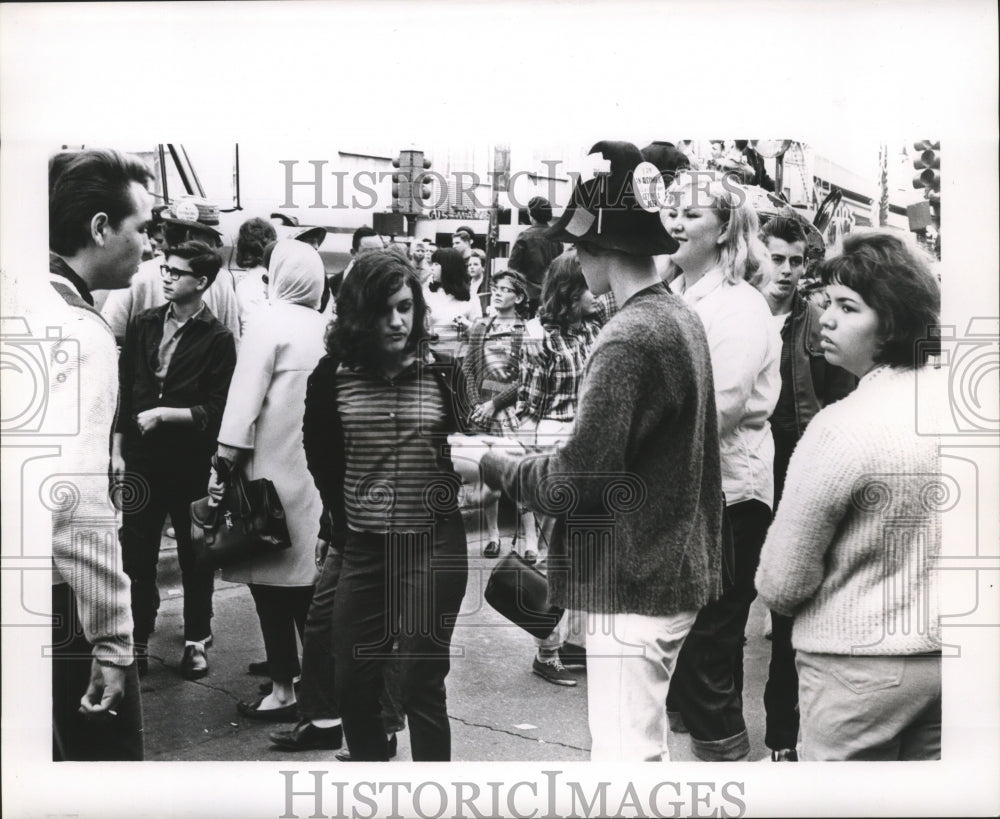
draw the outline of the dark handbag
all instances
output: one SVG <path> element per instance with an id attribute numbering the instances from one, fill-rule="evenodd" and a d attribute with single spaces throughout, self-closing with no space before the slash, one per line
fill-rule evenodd
<path id="1" fill-rule="evenodd" d="M 281 551 L 292 546 L 283 507 L 271 480 L 264 478 L 247 481 L 241 470 L 235 468 L 229 472 L 223 499 L 218 506 L 209 506 L 209 496 L 191 503 L 191 535 L 196 564 L 205 567 L 220 568 L 259 556 Z"/>
<path id="2" fill-rule="evenodd" d="M 559 607 L 548 605 L 548 586 L 546 576 L 515 552 L 511 552 L 502 558 L 492 570 L 484 595 L 487 602 L 503 616 L 535 637 L 545 639 L 554 631 L 565 610 Z"/>

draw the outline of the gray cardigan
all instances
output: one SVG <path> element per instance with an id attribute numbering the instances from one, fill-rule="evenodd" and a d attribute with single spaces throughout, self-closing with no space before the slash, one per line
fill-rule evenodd
<path id="1" fill-rule="evenodd" d="M 721 521 L 723 502 L 715 402 L 709 351 L 701 319 L 681 300 L 659 284 L 634 295 L 602 332 L 586 366 L 573 435 L 556 453 L 515 458 L 492 451 L 481 460 L 485 481 L 540 512 L 557 516 L 548 563 L 550 603 L 594 612 L 627 612 L 659 617 L 698 609 L 721 593 Z"/>

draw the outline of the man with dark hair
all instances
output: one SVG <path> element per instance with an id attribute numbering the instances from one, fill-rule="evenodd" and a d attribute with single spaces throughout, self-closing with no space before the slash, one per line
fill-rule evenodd
<path id="1" fill-rule="evenodd" d="M 116 533 L 116 512 L 108 490 L 109 444 L 117 405 L 118 385 L 114 336 L 95 308 L 91 289 L 126 288 L 140 261 L 145 228 L 151 218 L 152 198 L 146 188 L 153 176 L 139 158 L 104 149 L 56 154 L 49 163 L 49 279 L 57 300 L 45 315 L 45 326 L 58 328 L 60 339 L 53 344 L 47 388 L 48 411 L 54 418 L 79 417 L 79 431 L 59 437 L 59 472 L 72 478 L 76 491 L 75 504 L 56 507 L 52 515 L 53 584 L 52 589 L 52 641 L 53 759 L 58 760 L 139 760 L 143 759 L 142 712 L 132 638 L 132 620 L 128 604 L 128 579 L 122 568 Z"/>
<path id="2" fill-rule="evenodd" d="M 385 246 L 383 239 L 376 231 L 367 226 L 362 226 L 356 229 L 352 237 L 351 260 L 343 271 L 337 273 L 327 279 L 327 288 L 321 301 L 320 312 L 324 311 L 331 296 L 336 299 L 344 279 L 351 271 L 357 259 L 358 254 L 370 250 L 382 250 Z"/>
<path id="3" fill-rule="evenodd" d="M 453 232 L 452 239 L 452 248 L 458 250 L 462 255 L 463 259 L 467 262 L 473 250 L 474 236 L 474 231 L 469 226 L 460 226 Z"/>
<path id="4" fill-rule="evenodd" d="M 528 286 L 528 318 L 534 317 L 539 306 L 540 296 L 546 273 L 552 261 L 563 252 L 563 243 L 546 236 L 553 213 L 550 202 L 540 195 L 530 198 L 528 205 L 528 212 L 531 225 L 520 234 L 514 244 L 507 266 L 524 276 Z"/>
<path id="5" fill-rule="evenodd" d="M 113 443 L 112 463 L 116 476 L 128 473 L 143 486 L 133 504 L 125 506 L 121 538 L 125 567 L 130 579 L 135 642 L 141 675 L 148 667 L 148 639 L 153 632 L 159 603 L 156 576 L 162 526 L 168 512 L 175 529 L 184 593 L 185 646 L 180 673 L 192 680 L 208 674 L 207 647 L 210 643 L 214 571 L 195 564 L 191 541 L 190 503 L 206 495 L 210 464 L 236 358 L 234 336 L 211 313 L 203 297 L 221 268 L 221 258 L 207 243 L 190 241 L 171 247 L 161 269 L 165 305 L 141 312 L 129 321 L 120 359 L 121 407 Z"/>
<path id="6" fill-rule="evenodd" d="M 776 215 L 761 228 L 760 237 L 767 247 L 773 267 L 770 281 L 761 288 L 782 338 L 780 365 L 781 389 L 777 405 L 769 421 L 774 439 L 774 510 L 778 507 L 791 455 L 810 420 L 826 405 L 842 398 L 854 388 L 856 380 L 851 374 L 826 362 L 820 340 L 822 310 L 798 293 L 798 284 L 805 267 L 806 232 L 796 218 Z M 772 761 L 797 761 L 796 745 L 799 727 L 798 702 L 798 680 L 791 640 L 793 618 L 772 612 L 771 660 L 764 695 L 766 718 L 765 743 L 770 750 Z"/>

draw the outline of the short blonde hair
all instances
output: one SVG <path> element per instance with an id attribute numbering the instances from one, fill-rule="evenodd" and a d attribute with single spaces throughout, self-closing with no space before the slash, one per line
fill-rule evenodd
<path id="1" fill-rule="evenodd" d="M 726 228 L 725 239 L 719 252 L 719 264 L 726 279 L 732 283 L 745 280 L 757 288 L 764 286 L 770 278 L 769 258 L 766 247 L 759 237 L 759 220 L 745 188 L 730 175 L 717 172 L 698 171 L 696 175 L 685 172 L 679 173 L 668 190 L 667 207 L 671 206 L 675 193 L 686 188 L 694 188 L 695 192 L 716 215 Z M 682 272 L 671 259 L 668 263 L 667 280 L 671 279 Z"/>

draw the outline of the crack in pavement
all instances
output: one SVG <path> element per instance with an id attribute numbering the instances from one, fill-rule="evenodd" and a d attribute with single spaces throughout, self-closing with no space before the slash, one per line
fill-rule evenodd
<path id="1" fill-rule="evenodd" d="M 537 743 L 541 742 L 546 744 L 584 752 L 589 752 L 590 748 L 585 748 L 562 742 L 553 740 L 547 740 L 537 737 L 533 737 L 503 728 L 491 725 L 473 722 L 449 713 L 449 719 L 460 723 L 469 727 L 474 727 L 483 728 L 489 731 L 499 733 Z"/>

